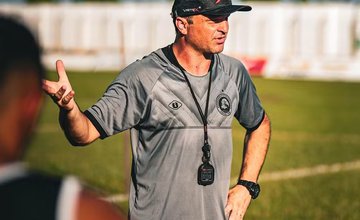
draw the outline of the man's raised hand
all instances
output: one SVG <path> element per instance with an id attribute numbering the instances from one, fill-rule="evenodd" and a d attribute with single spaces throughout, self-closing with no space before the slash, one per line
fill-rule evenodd
<path id="1" fill-rule="evenodd" d="M 42 85 L 44 92 L 48 94 L 59 107 L 69 111 L 73 109 L 75 105 L 74 97 L 75 93 L 72 89 L 72 87 L 67 76 L 63 62 L 61 60 L 57 60 L 56 63 L 56 68 L 58 76 L 58 80 L 57 82 L 46 80 L 44 78 Z"/>

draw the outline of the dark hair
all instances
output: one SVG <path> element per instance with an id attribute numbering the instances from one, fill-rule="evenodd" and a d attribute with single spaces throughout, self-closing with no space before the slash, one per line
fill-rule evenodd
<path id="1" fill-rule="evenodd" d="M 39 46 L 33 35 L 27 27 L 19 22 L 12 18 L 0 15 L 0 87 L 5 79 L 7 74 L 9 74 L 10 70 L 14 68 L 29 67 L 34 68 L 38 75 L 39 83 L 44 76 L 44 70 L 43 66 L 41 62 L 41 51 Z"/>

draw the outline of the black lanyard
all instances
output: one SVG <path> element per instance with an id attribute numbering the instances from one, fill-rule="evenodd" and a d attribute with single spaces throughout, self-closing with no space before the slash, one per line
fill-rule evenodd
<path id="1" fill-rule="evenodd" d="M 202 149 L 204 154 L 203 158 L 202 159 L 204 163 L 208 163 L 210 160 L 210 146 L 208 143 L 208 134 L 207 129 L 208 121 L 207 123 L 208 109 L 209 102 L 211 87 L 212 75 L 212 71 L 211 71 L 213 64 L 213 56 L 212 58 L 209 70 L 210 72 L 208 88 L 207 95 L 205 111 L 205 113 L 204 114 L 197 99 L 193 90 L 190 82 L 187 76 L 186 76 L 184 68 L 181 66 L 177 60 L 173 51 L 171 45 L 169 47 L 169 51 L 172 58 L 176 65 L 181 71 L 186 81 L 192 95 L 194 101 L 200 114 L 203 123 L 204 129 L 204 145 Z"/>

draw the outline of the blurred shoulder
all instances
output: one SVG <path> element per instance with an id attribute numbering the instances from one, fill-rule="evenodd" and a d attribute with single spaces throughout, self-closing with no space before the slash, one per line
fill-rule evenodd
<path id="1" fill-rule="evenodd" d="M 117 208 L 112 204 L 100 198 L 97 194 L 92 191 L 84 189 L 80 192 L 78 205 L 77 216 L 76 220 L 100 220 L 104 219 L 109 220 L 124 220 L 128 218 L 123 214 L 121 213 L 118 208 Z"/>

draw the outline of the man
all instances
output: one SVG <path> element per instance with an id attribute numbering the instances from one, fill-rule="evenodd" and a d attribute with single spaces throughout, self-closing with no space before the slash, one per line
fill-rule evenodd
<path id="1" fill-rule="evenodd" d="M 103 139 L 127 129 L 131 129 L 131 136 L 133 157 L 132 178 L 129 206 L 129 215 L 131 220 L 146 219 L 175 219 L 198 220 L 242 219 L 252 198 L 256 198 L 260 190 L 257 181 L 267 151 L 270 135 L 270 122 L 261 105 L 254 86 L 242 62 L 221 54 L 228 32 L 228 18 L 231 13 L 238 11 L 250 11 L 251 7 L 242 5 L 238 6 L 232 5 L 231 0 L 175 0 L 172 10 L 172 16 L 176 30 L 176 38 L 173 44 L 158 50 L 126 67 L 108 88 L 102 98 L 94 105 L 83 113 L 74 101 L 74 92 L 68 79 L 61 61 L 56 62 L 59 78 L 58 82 L 44 81 L 43 88 L 56 102 L 60 108 L 61 125 L 69 141 L 74 145 L 86 145 L 99 138 Z M 234 116 L 247 129 L 244 148 L 243 163 L 238 184 L 229 191 L 232 150 L 231 124 Z"/>
<path id="2" fill-rule="evenodd" d="M 121 219 L 114 207 L 95 197 L 94 193 L 83 189 L 76 178 L 72 177 L 58 178 L 47 176 L 27 170 L 20 161 L 33 131 L 42 105 L 43 98 L 41 84 L 44 72 L 40 59 L 40 50 L 33 36 L 25 26 L 9 18 L 0 15 L 0 142 L 0 219 L 13 220 L 40 220 L 45 219 L 70 220 Z"/>

